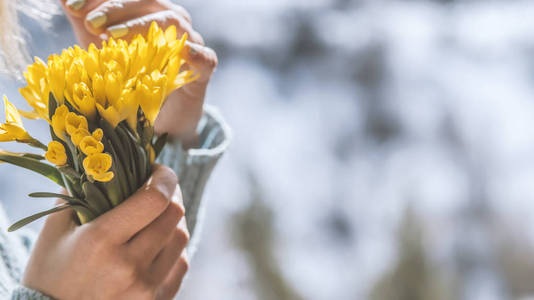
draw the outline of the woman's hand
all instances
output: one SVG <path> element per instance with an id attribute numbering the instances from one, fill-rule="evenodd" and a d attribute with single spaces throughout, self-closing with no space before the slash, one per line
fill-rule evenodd
<path id="1" fill-rule="evenodd" d="M 180 139 L 186 148 L 195 146 L 197 139 L 196 128 L 202 115 L 202 108 L 207 86 L 211 76 L 218 63 L 217 56 L 213 50 L 205 46 L 202 36 L 193 29 L 190 15 L 184 8 L 175 4 L 168 0 L 61 0 L 64 9 L 82 46 L 87 47 L 91 42 L 99 46 L 101 41 L 110 37 L 119 38 L 128 40 L 138 33 L 146 33 L 152 21 L 158 22 L 161 27 L 165 28 L 171 25 L 175 25 L 179 35 L 185 32 L 189 34 L 189 41 L 184 49 L 184 55 L 189 67 L 194 69 L 200 73 L 199 79 L 171 94 L 164 105 L 154 127 L 157 133 L 169 133 L 171 137 Z"/>
<path id="2" fill-rule="evenodd" d="M 140 190 L 120 205 L 89 223 L 79 226 L 74 223 L 72 210 L 66 210 L 49 216 L 39 237 L 24 275 L 23 284 L 57 299 L 173 299 L 188 268 L 188 264 L 184 249 L 190 236 L 185 226 L 184 210 L 176 176 L 168 167 L 156 166 L 152 176 Z"/>

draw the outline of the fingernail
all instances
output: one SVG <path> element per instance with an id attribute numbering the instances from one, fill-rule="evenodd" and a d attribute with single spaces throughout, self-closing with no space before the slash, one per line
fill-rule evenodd
<path id="1" fill-rule="evenodd" d="M 188 42 L 187 44 L 189 47 L 189 53 L 191 56 L 195 56 L 200 52 L 202 51 L 202 46 L 200 45 Z"/>
<path id="2" fill-rule="evenodd" d="M 153 183 L 155 188 L 160 192 L 168 199 L 172 199 L 174 193 L 176 189 L 176 182 L 172 182 L 174 181 L 167 179 L 169 178 L 157 178 Z"/>
<path id="3" fill-rule="evenodd" d="M 106 14 L 102 12 L 93 12 L 95 13 L 90 13 L 86 18 L 87 21 L 91 23 L 91 24 L 95 29 L 101 26 L 106 22 L 107 18 Z"/>
<path id="4" fill-rule="evenodd" d="M 119 24 L 119 25 L 112 26 L 108 28 L 108 30 L 111 34 L 113 38 L 119 38 L 125 36 L 128 32 L 128 28 L 127 26 L 123 24 Z"/>
<path id="5" fill-rule="evenodd" d="M 71 9 L 78 10 L 82 8 L 85 4 L 86 0 L 68 0 L 65 5 L 71 8 Z"/>

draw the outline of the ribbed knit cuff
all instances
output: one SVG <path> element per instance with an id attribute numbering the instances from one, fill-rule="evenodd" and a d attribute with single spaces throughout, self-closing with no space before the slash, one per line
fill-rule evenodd
<path id="1" fill-rule="evenodd" d="M 37 291 L 27 288 L 23 286 L 17 286 L 13 291 L 11 295 L 11 300 L 53 300 L 53 299 Z"/>

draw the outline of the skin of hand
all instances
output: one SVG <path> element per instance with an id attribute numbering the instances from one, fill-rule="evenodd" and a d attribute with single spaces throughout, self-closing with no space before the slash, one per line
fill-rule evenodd
<path id="1" fill-rule="evenodd" d="M 204 41 L 201 35 L 193 29 L 191 16 L 184 8 L 173 3 L 169 0 L 60 0 L 63 8 L 73 28 L 75 35 L 82 46 L 87 47 L 91 42 L 99 46 L 101 41 L 110 37 L 128 40 L 137 34 L 147 32 L 151 23 L 156 20 L 162 29 L 175 24 L 179 36 L 184 33 L 188 33 L 189 39 L 183 53 L 188 67 L 198 72 L 200 76 L 196 81 L 185 86 L 169 95 L 155 123 L 155 130 L 157 134 L 168 133 L 170 137 L 181 140 L 185 149 L 196 146 L 198 137 L 196 131 L 197 126 L 202 114 L 202 109 L 208 83 L 218 63 L 217 55 L 212 49 L 204 46 Z"/>
<path id="2" fill-rule="evenodd" d="M 176 176 L 171 169 L 156 164 L 153 174 L 144 186 L 119 206 L 90 222 L 80 226 L 74 222 L 72 209 L 56 213 L 48 217 L 31 256 L 22 281 L 24 285 L 57 299 L 73 300 L 98 299 L 172 299 L 177 292 L 188 267 L 188 261 L 184 250 L 190 236 L 185 225 L 184 210 Z"/>

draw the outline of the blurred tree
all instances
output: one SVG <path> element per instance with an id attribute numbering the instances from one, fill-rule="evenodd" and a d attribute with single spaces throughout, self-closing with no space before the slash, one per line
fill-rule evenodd
<path id="1" fill-rule="evenodd" d="M 259 299 L 270 300 L 274 299 L 281 300 L 303 300 L 284 278 L 277 261 L 274 257 L 273 248 L 273 239 L 274 235 L 273 228 L 272 212 L 264 203 L 264 196 L 254 174 L 249 171 L 248 175 L 251 194 L 251 205 L 235 217 L 236 224 L 235 236 L 241 249 L 247 253 L 253 270 L 256 281 L 258 296 Z"/>
<path id="2" fill-rule="evenodd" d="M 525 238 L 518 238 L 516 234 L 505 234 L 507 235 L 500 240 L 498 248 L 499 252 L 498 256 L 498 260 L 507 293 L 509 294 L 509 299 L 526 299 L 529 297 L 534 297 L 534 286 L 533 282 L 534 274 L 534 261 L 531 256 L 534 252 L 534 247 L 527 242 Z M 517 233 L 521 231 L 516 231 Z"/>
<path id="3" fill-rule="evenodd" d="M 369 298 L 373 300 L 428 300 L 426 299 L 441 300 L 456 299 L 453 285 L 444 280 L 438 268 L 433 267 L 426 255 L 425 250 L 422 243 L 423 235 L 422 227 L 417 217 L 411 208 L 407 208 L 401 225 L 398 237 L 398 248 L 399 254 L 397 264 L 380 279 L 372 289 Z"/>

